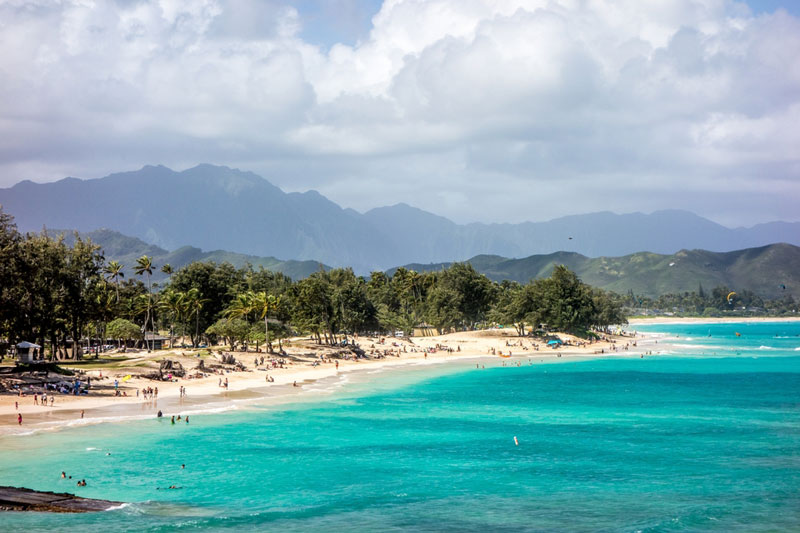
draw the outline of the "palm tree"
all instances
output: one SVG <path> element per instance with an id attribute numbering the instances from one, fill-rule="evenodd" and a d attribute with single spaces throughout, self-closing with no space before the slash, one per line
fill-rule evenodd
<path id="1" fill-rule="evenodd" d="M 113 295 L 106 291 L 96 295 L 94 303 L 102 324 L 102 344 L 105 344 L 106 338 L 106 326 L 110 318 L 113 316 L 117 306 L 113 301 Z"/>
<path id="2" fill-rule="evenodd" d="M 170 277 L 174 273 L 173 269 L 169 263 L 165 264 L 161 267 L 161 272 L 165 274 Z"/>
<path id="3" fill-rule="evenodd" d="M 193 348 L 197 344 L 199 344 L 199 314 L 203 307 L 209 300 L 201 297 L 202 296 L 198 288 L 193 288 L 186 292 L 184 304 L 188 315 L 194 314 L 196 321 L 196 328 L 195 335 L 193 339 Z"/>
<path id="4" fill-rule="evenodd" d="M 115 260 L 111 260 L 106 267 L 104 267 L 103 271 L 106 275 L 106 279 L 114 281 L 116 289 L 116 302 L 119 303 L 119 279 L 124 277 L 124 272 L 121 270 L 125 267 Z"/>
<path id="5" fill-rule="evenodd" d="M 146 331 L 146 325 L 149 313 L 150 302 L 149 295 L 145 294 L 139 294 L 128 301 L 127 309 L 126 310 L 129 317 L 133 320 L 142 315 L 145 315 L 145 320 L 141 328 L 142 338 L 146 339 L 145 335 Z"/>
<path id="6" fill-rule="evenodd" d="M 170 317 L 170 347 L 173 348 L 173 338 L 174 324 L 177 319 L 180 323 L 185 306 L 186 297 L 185 293 L 168 289 L 162 295 L 162 297 L 159 303 L 159 307 L 169 313 Z"/>
<path id="7" fill-rule="evenodd" d="M 278 310 L 281 304 L 280 297 L 276 297 L 265 292 L 263 291 L 252 294 L 251 301 L 251 308 L 260 318 L 264 320 L 265 330 L 265 338 L 267 349 L 270 353 L 273 351 L 271 343 L 269 340 L 268 329 L 268 316 L 270 311 L 274 312 Z"/>
<path id="8" fill-rule="evenodd" d="M 249 315 L 254 309 L 254 305 L 255 293 L 249 289 L 247 292 L 238 294 L 225 312 L 229 320 L 236 318 L 244 318 L 249 324 Z"/>
<path id="9" fill-rule="evenodd" d="M 145 331 L 146 329 L 148 320 L 152 319 L 150 312 L 152 304 L 151 294 L 152 295 L 150 279 L 152 275 L 154 266 L 150 257 L 144 255 L 136 261 L 135 271 L 136 275 L 147 275 L 148 289 L 148 301 L 147 314 L 145 320 Z M 148 351 L 151 351 L 152 348 L 148 345 Z"/>

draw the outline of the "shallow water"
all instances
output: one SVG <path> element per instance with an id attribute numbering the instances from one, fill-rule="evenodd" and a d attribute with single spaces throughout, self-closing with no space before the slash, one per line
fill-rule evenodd
<path id="1" fill-rule="evenodd" d="M 1 438 L 0 483 L 133 502 L 122 509 L 90 515 L 6 514 L 1 517 L 3 530 L 94 531 L 230 530 L 247 529 L 291 531 L 591 531 L 757 531 L 796 530 L 800 521 L 800 356 L 800 323 L 745 325 L 660 325 L 635 328 L 663 334 L 657 344 L 641 344 L 638 349 L 663 351 L 665 355 L 550 364 L 539 362 L 503 367 L 494 359 L 481 371 L 472 362 L 388 372 L 352 382 L 317 401 L 192 416 L 190 425 L 152 419 Z M 86 489 L 59 478 L 60 471 L 88 480 Z M 181 490 L 158 490 L 174 484 Z"/>

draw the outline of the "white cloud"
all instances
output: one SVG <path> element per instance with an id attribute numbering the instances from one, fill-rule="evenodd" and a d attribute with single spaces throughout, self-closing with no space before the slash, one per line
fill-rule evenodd
<path id="1" fill-rule="evenodd" d="M 800 20 L 783 12 L 755 17 L 744 4 L 723 0 L 385 0 L 366 39 L 352 46 L 338 44 L 325 51 L 300 39 L 304 14 L 280 0 L 61 1 L 57 3 L 16 0 L 0 2 L 0 49 L 0 80 L 0 185 L 7 186 L 21 179 L 45 180 L 70 175 L 95 177 L 153 162 L 179 167 L 207 161 L 255 170 L 287 190 L 316 188 L 344 205 L 364 209 L 401 200 L 459 220 L 516 221 L 603 209 L 622 211 L 685 207 L 732 224 L 779 218 L 796 219 L 800 102 Z M 714 192 L 728 181 L 743 193 L 726 195 L 722 206 Z M 569 198 L 569 202 L 549 203 L 547 195 Z"/>

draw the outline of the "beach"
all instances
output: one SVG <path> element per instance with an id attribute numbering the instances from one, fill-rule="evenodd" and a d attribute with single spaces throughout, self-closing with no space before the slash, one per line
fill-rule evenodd
<path id="1" fill-rule="evenodd" d="M 266 371 L 232 372 L 199 380 L 182 380 L 159 389 L 158 403 L 112 396 L 77 419 L 75 409 L 52 410 L 61 422 L 43 420 L 11 435 L 15 428 L 3 425 L 0 450 L 0 484 L 125 503 L 112 511 L 68 516 L 48 513 L 4 513 L 4 523 L 11 531 L 296 531 L 701 530 L 705 532 L 793 530 L 800 515 L 796 504 L 800 471 L 792 459 L 800 445 L 797 405 L 800 405 L 800 321 L 760 321 L 739 323 L 642 324 L 627 328 L 636 337 L 624 336 L 611 339 L 619 350 L 610 352 L 611 343 L 543 349 L 540 341 L 513 336 L 511 329 L 411 340 L 425 351 L 357 362 L 340 360 L 339 373 L 329 362 L 314 367 L 299 357 L 309 349 L 299 338 L 286 349 L 297 357 L 268 387 L 258 382 L 264 379 Z M 381 350 L 411 350 L 408 340 L 386 338 Z M 233 352 L 248 368 L 256 354 Z M 540 350 L 522 349 L 518 341 L 540 343 Z M 219 378 L 228 378 L 229 390 L 219 390 Z M 103 395 L 114 389 L 101 380 Z M 369 353 L 371 343 L 358 339 Z"/>
<path id="2" fill-rule="evenodd" d="M 741 323 L 761 323 L 796 322 L 800 321 L 800 317 L 714 317 L 678 317 L 658 316 L 660 317 L 636 318 L 629 319 L 628 330 L 636 325 L 659 324 L 718 324 Z"/>
<path id="3" fill-rule="evenodd" d="M 551 348 L 544 341 L 518 336 L 513 328 L 508 328 L 415 338 L 367 337 L 355 340 L 367 351 L 379 352 L 381 356 L 362 359 L 329 359 L 336 347 L 316 345 L 306 339 L 292 339 L 285 345 L 286 356 L 253 352 L 226 352 L 222 346 L 213 351 L 232 355 L 248 369 L 242 372 L 227 368 L 204 373 L 205 377 L 180 378 L 164 381 L 138 376 L 140 360 L 132 353 L 130 366 L 111 364 L 86 370 L 83 379 L 92 378 L 90 395 L 48 394 L 55 402 L 45 407 L 36 403 L 29 389 L 24 396 L 7 392 L 0 397 L 0 429 L 5 433 L 24 433 L 67 425 L 86 424 L 156 416 L 160 410 L 165 416 L 225 409 L 233 402 L 242 403 L 294 401 L 303 392 L 313 394 L 311 384 L 353 373 L 373 372 L 417 365 L 426 365 L 482 358 L 498 364 L 511 359 L 566 360 L 636 353 L 625 350 L 625 345 L 638 341 L 640 346 L 646 346 L 647 339 L 626 336 L 606 335 L 606 340 L 580 346 L 584 341 L 563 333 L 558 336 L 569 344 Z M 199 350 L 175 349 L 148 354 L 148 360 L 168 359 L 180 362 L 187 369 L 197 364 Z M 283 368 L 268 368 L 254 363 L 262 358 L 284 360 Z M 145 399 L 143 391 L 148 388 L 158 389 L 158 396 Z M 17 414 L 22 414 L 23 424 L 18 424 Z"/>

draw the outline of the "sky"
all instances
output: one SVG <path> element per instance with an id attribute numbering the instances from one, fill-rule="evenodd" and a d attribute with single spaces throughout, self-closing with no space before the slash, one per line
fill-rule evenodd
<path id="1" fill-rule="evenodd" d="M 602 211 L 624 213 L 683 208 L 729 226 L 746 226 L 770 220 L 800 221 L 800 2 L 787 0 L 199 0 L 0 0 L 0 188 L 27 179 L 43 183 L 69 176 L 89 179 L 159 163 L 179 171 L 206 162 L 255 172 L 286 191 L 317 190 L 339 204 L 359 210 L 404 202 L 463 223 L 541 221 L 565 215 Z"/>

